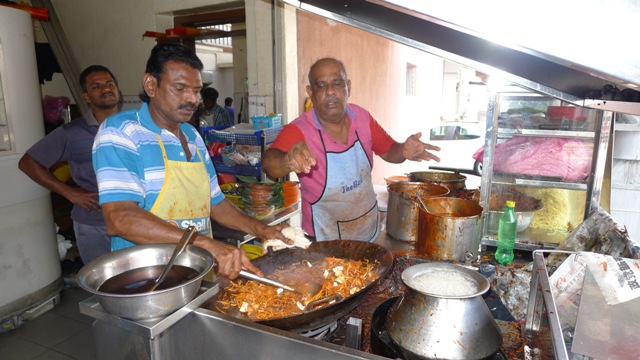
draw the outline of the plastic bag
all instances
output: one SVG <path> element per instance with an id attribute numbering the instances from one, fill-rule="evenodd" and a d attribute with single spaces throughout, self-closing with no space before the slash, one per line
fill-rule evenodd
<path id="1" fill-rule="evenodd" d="M 223 161 L 226 166 L 232 167 L 238 164 L 240 165 L 244 165 L 248 164 L 248 161 L 244 155 L 240 152 L 232 145 L 228 145 L 220 150 L 220 153 L 222 157 Z"/>
<path id="2" fill-rule="evenodd" d="M 66 256 L 67 252 L 72 246 L 71 242 L 70 241 L 65 239 L 63 235 L 58 234 L 57 236 L 58 246 L 59 257 L 60 261 L 64 260 Z"/>
<path id="3" fill-rule="evenodd" d="M 244 154 L 247 160 L 248 164 L 255 166 L 261 161 L 261 154 L 258 152 L 248 152 Z"/>
<path id="4" fill-rule="evenodd" d="M 207 144 L 207 149 L 210 156 L 211 157 L 217 156 L 220 155 L 221 149 L 223 149 L 226 145 L 225 143 L 219 142 L 211 142 Z"/>
<path id="5" fill-rule="evenodd" d="M 590 172 L 593 149 L 593 145 L 586 141 L 568 138 L 548 138 L 542 137 L 538 138 L 515 136 L 504 142 L 496 145 L 493 163 L 494 172 L 498 173 L 557 178 L 567 181 L 577 181 L 586 179 Z M 478 161 L 482 162 L 484 149 L 479 149 L 472 157 Z"/>
<path id="6" fill-rule="evenodd" d="M 55 97 L 47 95 L 44 97 L 43 104 L 43 108 L 46 109 L 59 109 L 66 108 L 70 103 L 70 99 L 67 97 L 63 96 L 59 97 Z"/>
<path id="7" fill-rule="evenodd" d="M 629 259 L 594 253 L 586 253 L 582 254 L 587 258 L 587 266 L 591 271 L 603 294 L 607 304 L 614 305 L 640 297 L 640 260 L 634 259 Z"/>
<path id="8" fill-rule="evenodd" d="M 63 111 L 70 103 L 69 98 L 63 96 L 61 97 L 55 97 L 46 95 L 43 100 L 43 114 L 44 120 L 48 123 L 56 124 L 64 118 Z"/>

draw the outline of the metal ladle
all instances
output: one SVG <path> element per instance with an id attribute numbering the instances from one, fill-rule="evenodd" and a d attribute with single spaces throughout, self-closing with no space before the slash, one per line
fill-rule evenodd
<path id="1" fill-rule="evenodd" d="M 156 280 L 153 286 L 149 290 L 150 293 L 155 290 L 164 280 L 168 274 L 176 259 L 181 252 L 185 249 L 191 238 L 195 232 L 195 226 L 189 226 L 185 231 L 185 232 L 181 239 L 177 245 L 169 261 L 160 276 Z"/>
<path id="2" fill-rule="evenodd" d="M 304 296 L 312 297 L 318 293 L 322 289 L 322 285 L 317 283 L 309 282 L 301 283 L 297 289 L 274 280 L 265 277 L 261 277 L 253 273 L 244 270 L 240 270 L 239 276 L 249 279 L 253 280 L 269 285 L 281 288 L 288 291 L 295 292 Z"/>

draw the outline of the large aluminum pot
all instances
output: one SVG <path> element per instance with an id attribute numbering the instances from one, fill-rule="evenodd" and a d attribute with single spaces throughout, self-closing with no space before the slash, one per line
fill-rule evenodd
<path id="1" fill-rule="evenodd" d="M 483 208 L 473 201 L 456 198 L 442 197 L 436 198 L 424 199 L 426 210 L 420 207 L 418 223 L 418 238 L 415 248 L 417 254 L 428 259 L 462 262 L 468 257 L 473 257 L 477 256 L 482 229 L 481 220 Z"/>
<path id="2" fill-rule="evenodd" d="M 175 248 L 176 244 L 150 244 L 136 246 L 112 252 L 96 259 L 85 265 L 78 273 L 78 282 L 81 287 L 94 295 L 105 311 L 114 315 L 131 320 L 143 320 L 159 318 L 166 316 L 185 305 L 195 298 L 200 288 L 203 278 L 214 266 L 213 256 L 207 251 L 199 247 L 190 245 L 177 257 L 175 265 L 181 265 L 197 271 L 197 276 L 183 283 L 171 288 L 150 292 L 134 294 L 119 294 L 103 292 L 98 290 L 105 281 L 115 276 L 134 269 L 154 269 L 156 273 L 149 276 L 158 277 L 163 268 L 156 266 L 167 264 Z"/>
<path id="3" fill-rule="evenodd" d="M 409 288 L 390 310 L 385 327 L 390 338 L 406 360 L 423 359 L 484 359 L 496 353 L 502 345 L 503 338 L 499 328 L 481 295 L 489 289 L 489 284 L 485 277 L 477 272 L 458 265 L 445 263 L 426 263 L 412 266 L 403 271 L 402 280 Z"/>
<path id="4" fill-rule="evenodd" d="M 449 193 L 448 189 L 439 185 L 417 182 L 398 181 L 390 183 L 387 187 L 389 198 L 387 208 L 387 216 L 386 220 L 387 234 L 397 240 L 415 242 L 418 237 L 418 216 L 419 212 L 416 197 L 419 196 L 423 199 L 445 196 Z"/>
<path id="5" fill-rule="evenodd" d="M 406 175 L 409 177 L 409 181 L 414 182 L 424 182 L 444 186 L 452 192 L 465 188 L 466 176 L 462 175 L 458 173 L 442 171 L 423 171 L 419 172 L 412 172 Z"/>

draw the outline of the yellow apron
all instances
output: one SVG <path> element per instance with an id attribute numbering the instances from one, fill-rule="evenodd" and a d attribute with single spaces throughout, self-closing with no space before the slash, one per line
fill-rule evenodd
<path id="1" fill-rule="evenodd" d="M 194 225 L 199 232 L 206 236 L 211 237 L 210 220 L 210 203 L 211 195 L 209 177 L 203 160 L 196 147 L 196 155 L 200 158 L 201 162 L 187 162 L 168 160 L 164 146 L 158 134 L 157 136 L 161 147 L 165 168 L 165 180 L 158 197 L 150 212 L 164 220 L 182 229 L 186 229 L 189 225 Z"/>

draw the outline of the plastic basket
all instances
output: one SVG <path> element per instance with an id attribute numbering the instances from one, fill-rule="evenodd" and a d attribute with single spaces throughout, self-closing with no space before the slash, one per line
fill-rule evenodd
<path id="1" fill-rule="evenodd" d="M 255 166 L 249 165 L 239 165 L 229 166 L 225 165 L 223 160 L 221 156 L 213 156 L 212 159 L 216 172 L 221 173 L 240 175 L 255 177 L 261 177 L 261 163 L 256 164 Z"/>
<path id="2" fill-rule="evenodd" d="M 206 139 L 210 142 L 222 142 L 246 145 L 262 145 L 262 138 L 264 135 L 264 144 L 269 144 L 273 142 L 282 129 L 282 125 L 278 127 L 275 127 L 257 131 L 252 134 L 239 134 L 212 129 L 206 132 Z"/>
<path id="3" fill-rule="evenodd" d="M 222 158 L 223 162 L 226 166 L 232 167 L 236 165 L 236 163 L 233 159 L 233 155 L 237 154 L 237 151 L 233 145 L 229 145 L 220 150 L 220 154 Z"/>
<path id="4" fill-rule="evenodd" d="M 205 126 L 207 127 L 202 127 L 200 128 L 200 132 L 202 137 L 205 138 L 207 133 L 210 131 L 221 131 L 226 129 L 230 127 L 231 126 Z"/>
<path id="5" fill-rule="evenodd" d="M 250 118 L 254 129 L 258 130 L 263 129 L 270 128 L 276 126 L 280 126 L 282 123 L 282 115 L 278 114 L 279 115 L 269 116 L 265 115 L 253 116 Z"/>

